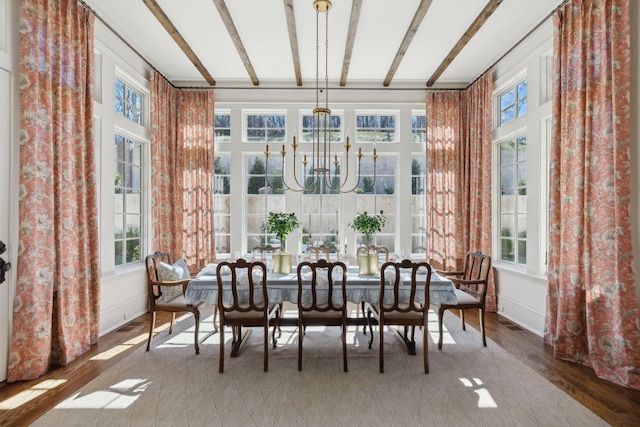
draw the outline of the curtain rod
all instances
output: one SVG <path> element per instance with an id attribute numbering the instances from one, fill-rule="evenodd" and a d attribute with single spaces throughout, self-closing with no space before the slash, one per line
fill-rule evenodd
<path id="1" fill-rule="evenodd" d="M 533 33 L 538 29 L 559 10 L 567 3 L 572 0 L 563 0 L 561 4 L 560 4 L 544 18 L 532 29 L 515 44 L 509 49 L 501 56 L 472 82 L 467 86 L 464 90 L 468 89 L 486 73 L 491 70 L 501 61 L 515 49 L 521 44 Z"/>
<path id="2" fill-rule="evenodd" d="M 84 0 L 78 0 L 79 4 L 93 15 L 104 25 L 130 49 L 143 61 L 150 67 L 167 81 L 172 87 L 177 88 L 172 82 L 168 79 L 152 64 L 141 54 L 126 40 L 112 27 L 100 16 L 88 5 L 86 4 Z"/>

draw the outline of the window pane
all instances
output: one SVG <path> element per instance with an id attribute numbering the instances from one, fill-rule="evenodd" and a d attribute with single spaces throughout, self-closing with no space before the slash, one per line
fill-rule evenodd
<path id="1" fill-rule="evenodd" d="M 518 117 L 522 116 L 523 115 L 527 112 L 527 101 L 526 99 L 518 103 Z"/>
<path id="2" fill-rule="evenodd" d="M 500 97 L 500 110 L 504 110 L 515 103 L 515 89 L 511 89 L 511 90 L 507 92 Z"/>
<path id="3" fill-rule="evenodd" d="M 513 141 L 509 141 L 502 144 L 500 144 L 500 165 L 502 166 L 514 163 L 516 161 L 515 144 Z"/>
<path id="4" fill-rule="evenodd" d="M 214 126 L 216 127 L 229 128 L 230 126 L 230 115 L 215 115 L 214 118 Z"/>
<path id="5" fill-rule="evenodd" d="M 518 100 L 521 100 L 526 98 L 527 96 L 527 82 L 526 80 L 518 84 L 517 88 L 518 96 Z"/>
<path id="6" fill-rule="evenodd" d="M 526 241 L 518 241 L 518 263 L 526 265 Z"/>
<path id="7" fill-rule="evenodd" d="M 512 262 L 514 261 L 513 240 L 511 239 L 501 239 L 501 259 L 506 261 L 510 261 Z"/>

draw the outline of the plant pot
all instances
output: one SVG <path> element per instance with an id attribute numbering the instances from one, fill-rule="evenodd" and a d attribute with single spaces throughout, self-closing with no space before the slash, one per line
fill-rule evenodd
<path id="1" fill-rule="evenodd" d="M 377 254 L 358 254 L 358 266 L 360 275 L 377 275 L 379 267 L 378 266 L 379 261 Z"/>
<path id="2" fill-rule="evenodd" d="M 280 274 L 287 274 L 291 273 L 292 267 L 292 254 L 273 254 L 273 272 Z"/>

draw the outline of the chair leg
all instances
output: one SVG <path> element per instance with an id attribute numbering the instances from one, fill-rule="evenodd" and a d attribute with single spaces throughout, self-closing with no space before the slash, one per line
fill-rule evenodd
<path id="1" fill-rule="evenodd" d="M 361 303 L 361 307 L 363 319 L 365 316 L 365 302 L 363 301 Z M 366 334 L 366 325 L 364 325 L 363 328 L 363 334 Z"/>
<path id="2" fill-rule="evenodd" d="M 216 318 L 218 315 L 218 308 L 217 303 L 214 307 L 213 321 L 214 333 L 217 332 L 218 332 L 218 326 L 216 322 Z"/>
<path id="3" fill-rule="evenodd" d="M 268 372 L 268 343 L 269 339 L 268 330 L 268 321 L 264 326 L 264 337 L 263 342 L 264 340 L 264 366 L 263 368 L 264 372 Z"/>
<path id="4" fill-rule="evenodd" d="M 372 311 L 370 307 L 367 313 L 367 323 L 369 327 L 370 332 L 370 336 L 369 343 L 368 342 L 369 349 L 371 349 L 373 340 L 373 335 L 372 328 L 371 317 Z"/>
<path id="5" fill-rule="evenodd" d="M 199 353 L 199 334 L 200 316 L 200 312 L 197 310 L 193 312 L 194 316 L 195 324 L 195 350 L 197 356 Z"/>
<path id="6" fill-rule="evenodd" d="M 304 327 L 301 321 L 299 321 L 298 324 L 298 371 L 302 371 L 302 343 L 304 335 Z"/>
<path id="7" fill-rule="evenodd" d="M 171 317 L 169 332 L 169 334 L 172 334 L 173 330 L 173 327 L 175 319 L 175 312 L 172 312 Z"/>
<path id="8" fill-rule="evenodd" d="M 429 374 L 429 364 L 428 343 L 428 324 L 425 320 L 425 323 L 423 327 L 423 350 L 424 366 L 425 374 Z M 427 316 L 426 312 L 424 316 Z"/>
<path id="9" fill-rule="evenodd" d="M 486 342 L 485 329 L 485 312 L 483 308 L 481 308 L 480 311 L 480 325 L 482 336 L 483 346 L 485 347 L 487 346 Z"/>
<path id="10" fill-rule="evenodd" d="M 378 316 L 379 330 L 379 369 L 380 373 L 384 373 L 384 325 L 382 317 L 382 312 L 381 310 L 379 318 Z"/>
<path id="11" fill-rule="evenodd" d="M 275 349 L 277 345 L 276 332 L 276 330 L 280 330 L 279 321 L 279 313 L 275 316 L 274 323 L 272 335 L 272 347 Z"/>
<path id="12" fill-rule="evenodd" d="M 443 339 L 443 321 L 444 309 L 440 308 L 439 307 L 438 314 L 438 320 L 439 334 L 438 349 L 442 349 Z"/>
<path id="13" fill-rule="evenodd" d="M 348 372 L 347 357 L 347 349 L 346 338 L 347 330 L 346 321 L 345 321 L 342 326 L 342 337 L 343 357 L 343 366 L 344 372 Z"/>
<path id="14" fill-rule="evenodd" d="M 225 331 L 223 320 L 221 315 L 220 322 L 220 328 L 219 330 L 220 334 L 219 338 L 220 340 L 219 361 L 219 372 L 223 374 L 224 366 L 224 345 L 225 341 L 224 336 L 224 329 Z"/>
<path id="15" fill-rule="evenodd" d="M 149 332 L 148 341 L 146 351 L 149 351 L 153 336 L 153 334 L 155 326 L 156 312 L 152 310 L 151 314 L 151 318 Z"/>
<path id="16" fill-rule="evenodd" d="M 460 314 L 461 324 L 462 330 L 466 330 L 464 315 L 464 310 L 462 309 L 460 309 Z"/>

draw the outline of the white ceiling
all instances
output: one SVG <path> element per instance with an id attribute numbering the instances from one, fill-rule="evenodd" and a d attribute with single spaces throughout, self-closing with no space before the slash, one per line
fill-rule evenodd
<path id="1" fill-rule="evenodd" d="M 434 87 L 452 87 L 465 86 L 476 79 L 554 10 L 563 0 L 504 0 L 436 80 Z M 226 0 L 226 6 L 261 86 L 296 87 L 294 64 L 285 11 L 285 0 Z M 422 0 L 363 0 L 346 81 L 346 87 L 382 87 L 399 48 Z M 168 79 L 178 86 L 193 86 L 208 85 L 207 81 L 142 0 L 85 0 L 86 4 L 146 60 Z M 158 5 L 193 51 L 220 88 L 254 85 L 213 0 L 156 0 Z M 389 87 L 423 87 L 490 1 L 486 0 L 433 0 L 393 76 Z M 300 67 L 303 86 L 315 86 L 315 11 L 312 6 L 313 0 L 292 0 L 298 41 Z M 328 76 L 332 86 L 338 85 L 342 72 L 352 5 L 351 0 L 332 0 L 333 6 L 329 14 L 329 53 Z M 321 50 L 324 37 L 321 32 Z M 320 79 L 325 77 L 322 69 Z"/>

